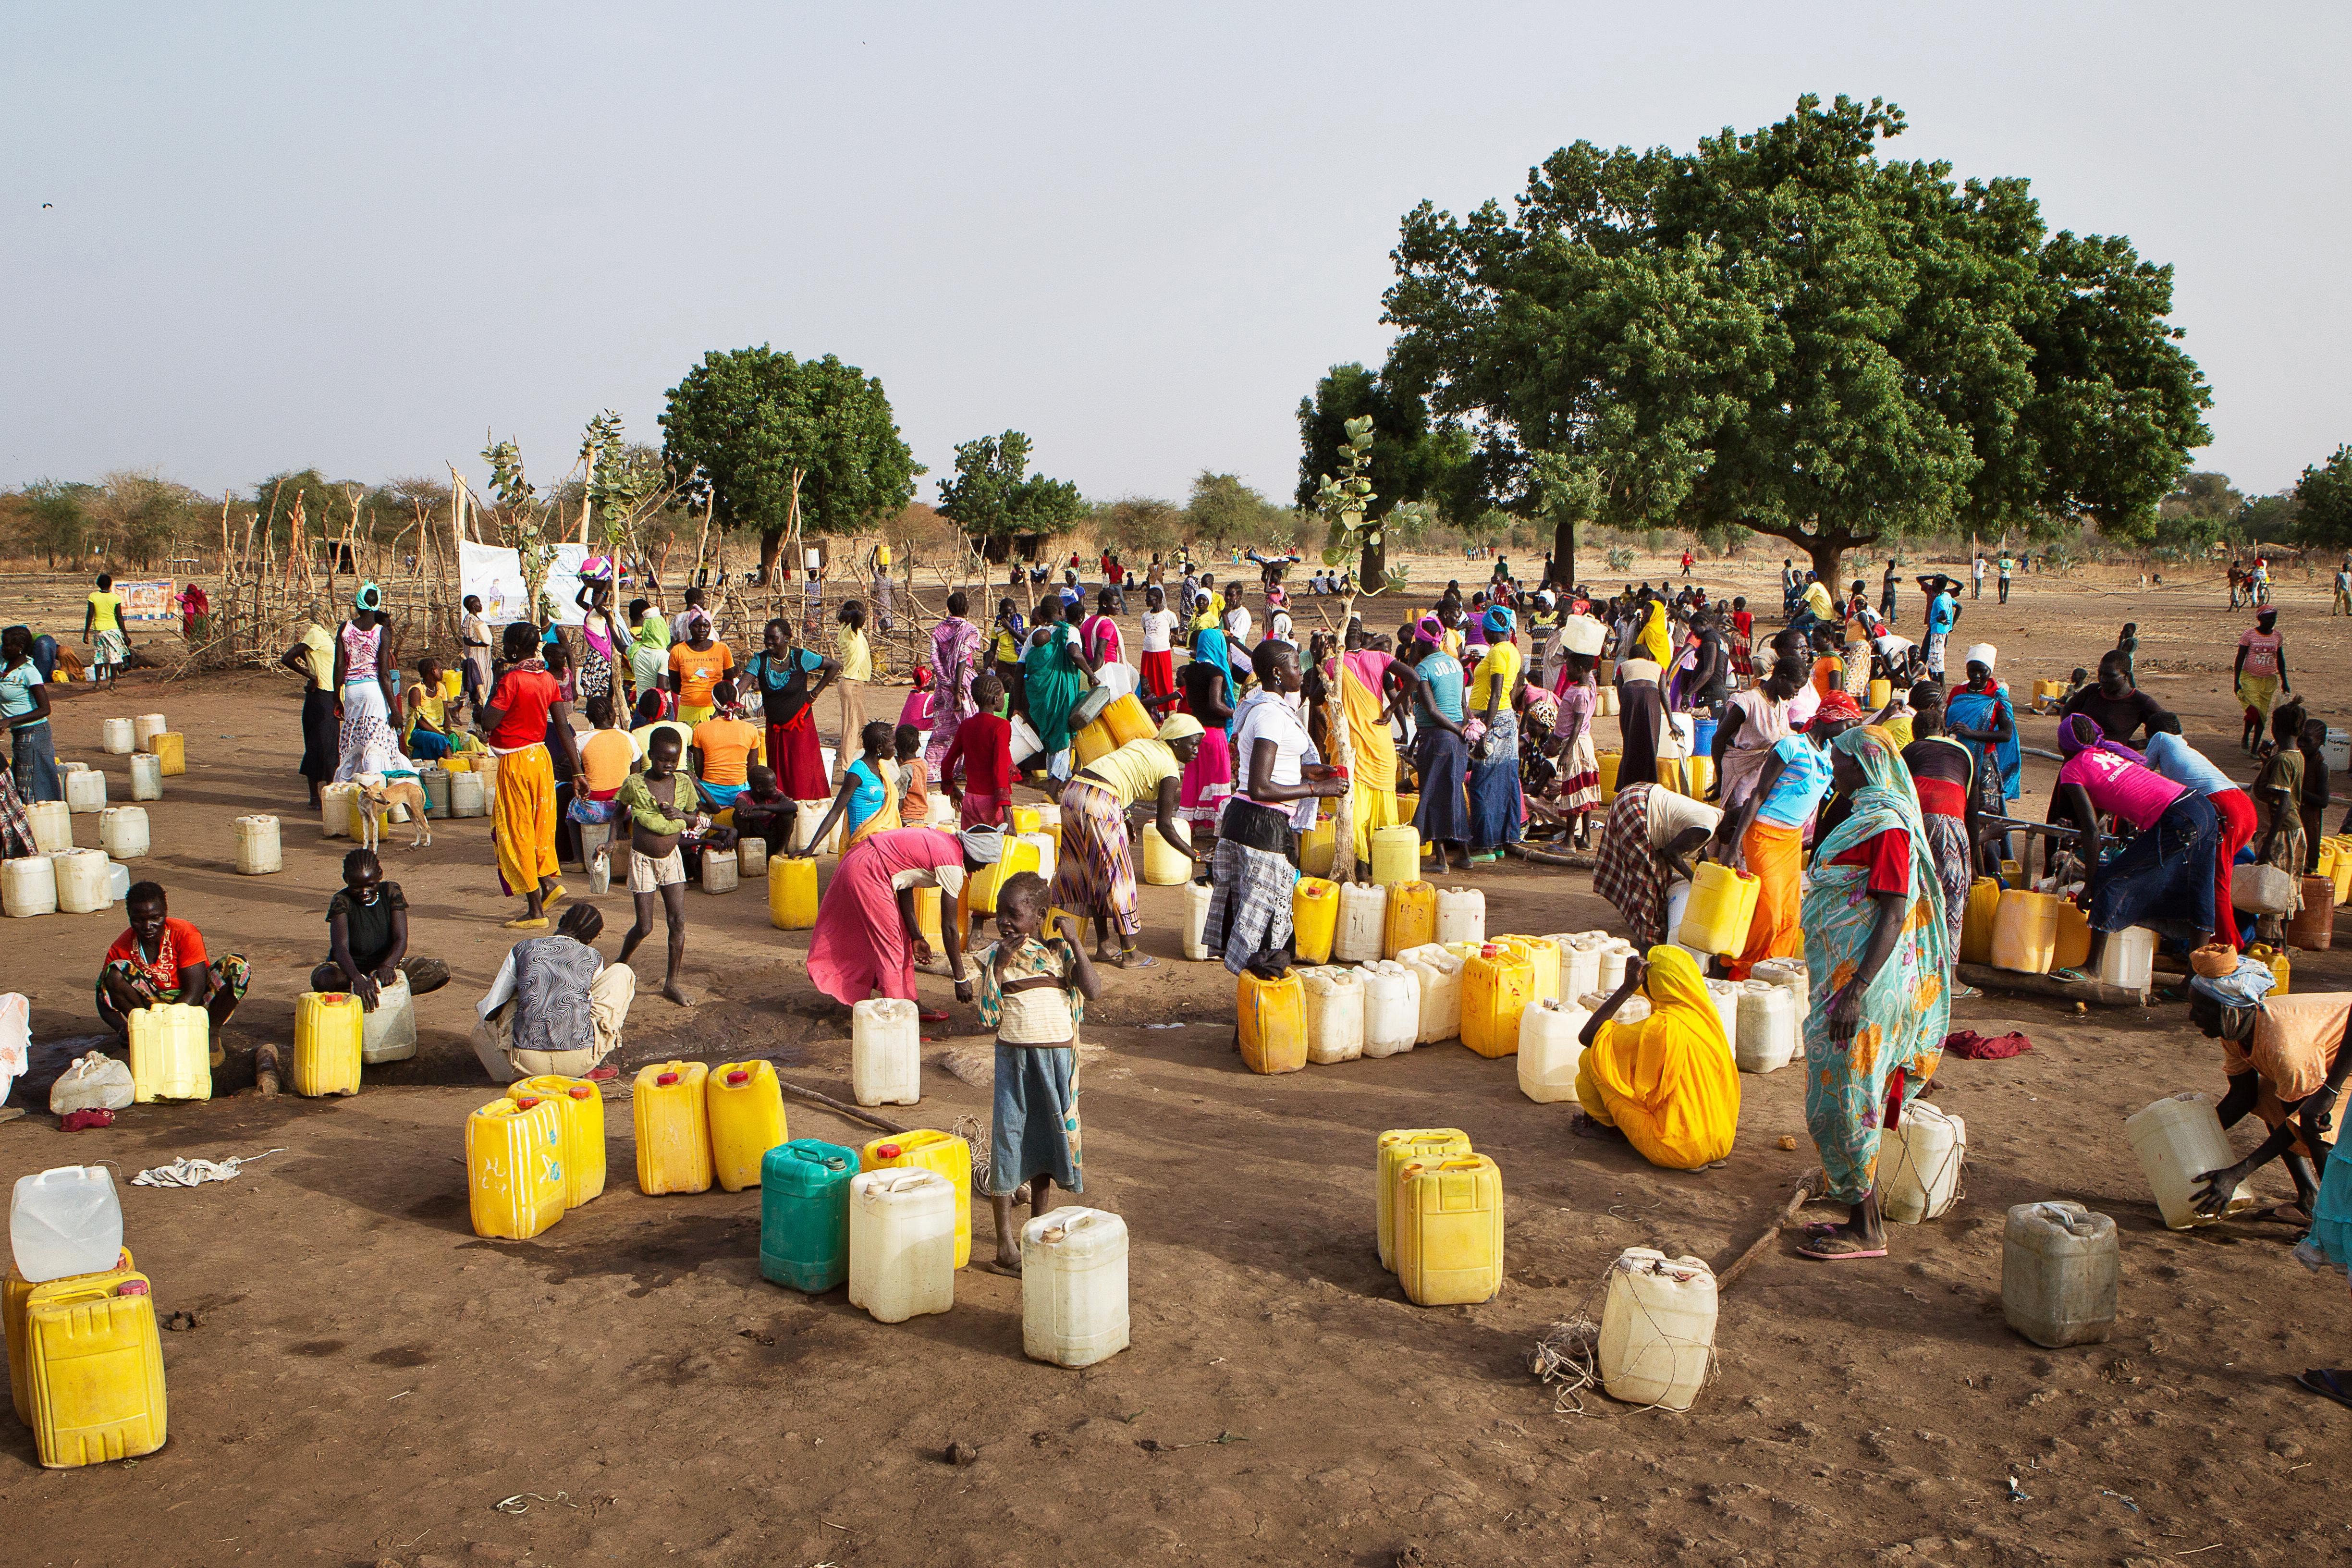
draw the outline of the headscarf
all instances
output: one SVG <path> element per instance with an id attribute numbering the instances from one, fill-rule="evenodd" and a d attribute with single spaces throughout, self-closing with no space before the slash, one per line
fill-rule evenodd
<path id="1" fill-rule="evenodd" d="M 1516 615 L 1512 610 L 1499 605 L 1488 607 L 1484 618 L 1485 628 L 1489 638 L 1507 638 L 1512 636 L 1516 623 Z"/>
<path id="2" fill-rule="evenodd" d="M 1841 687 L 1835 687 L 1822 696 L 1811 720 L 1812 726 L 1838 721 L 1857 721 L 1863 717 L 1853 697 Z"/>
<path id="3" fill-rule="evenodd" d="M 1672 660 L 1673 651 L 1668 626 L 1670 616 L 1664 601 L 1654 601 L 1649 606 L 1637 639 L 1648 657 L 1662 668 Z"/>
<path id="4" fill-rule="evenodd" d="M 649 605 L 641 616 L 635 633 L 635 641 L 639 646 L 650 648 L 666 649 L 670 646 L 671 638 L 667 619 L 656 608 Z"/>
<path id="5" fill-rule="evenodd" d="M 912 687 L 917 691 L 927 691 L 931 689 L 933 679 L 932 670 L 927 666 L 917 666 L 912 672 Z"/>
<path id="6" fill-rule="evenodd" d="M 356 610 L 373 612 L 382 609 L 383 596 L 381 587 L 373 582 L 362 584 L 354 595 L 353 603 Z"/>
<path id="7" fill-rule="evenodd" d="M 1729 1051 L 1724 1037 L 1720 1016 L 1695 958 L 1687 950 L 1670 944 L 1660 944 L 1648 950 L 1641 989 L 1652 1005 L 1651 1024 L 1666 1017 L 1702 1033 L 1718 1051 Z"/>
<path id="8" fill-rule="evenodd" d="M 2061 724 L 2058 738 L 2061 754 L 2069 759 L 2086 750 L 2104 751 L 2142 766 L 2148 766 L 2146 755 L 2135 749 L 2109 739 L 2095 719 L 2086 713 L 2077 712 L 2067 717 Z"/>
<path id="9" fill-rule="evenodd" d="M 958 836 L 964 857 L 975 864 L 983 866 L 998 863 L 1003 855 L 1004 833 L 996 826 L 983 824 L 961 830 Z"/>
<path id="10" fill-rule="evenodd" d="M 1445 629 L 1440 618 L 1433 613 L 1425 614 L 1414 626 L 1415 639 L 1435 647 L 1443 647 Z"/>
<path id="11" fill-rule="evenodd" d="M 1186 713 L 1175 713 L 1170 715 L 1156 732 L 1156 739 L 1164 743 L 1171 743 L 1183 738 L 1202 736 L 1205 732 L 1204 727 L 1197 718 Z"/>
<path id="12" fill-rule="evenodd" d="M 1997 649 L 1993 644 L 1979 643 L 1969 647 L 1963 657 L 1963 665 L 1977 663 L 1983 665 L 1989 674 L 1996 669 Z"/>
<path id="13" fill-rule="evenodd" d="M 1552 692 L 1538 686 L 1529 685 L 1524 689 L 1526 709 L 1528 719 L 1540 721 L 1548 727 L 1556 726 L 1559 721 L 1559 706 L 1558 699 Z"/>
<path id="14" fill-rule="evenodd" d="M 706 610 L 697 607 L 688 612 L 686 625 L 688 639 L 690 643 L 698 628 L 709 631 L 713 627 L 713 622 Z"/>

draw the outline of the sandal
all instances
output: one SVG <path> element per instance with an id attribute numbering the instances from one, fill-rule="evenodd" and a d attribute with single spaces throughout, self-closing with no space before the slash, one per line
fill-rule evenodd
<path id="1" fill-rule="evenodd" d="M 2338 1369 L 2315 1368 L 2301 1373 L 2294 1381 L 2307 1391 L 2352 1408 L 2352 1390 L 2347 1390 Z"/>
<path id="2" fill-rule="evenodd" d="M 1139 952 L 1133 952 L 1122 955 L 1111 962 L 1123 970 L 1141 970 L 1156 966 L 1157 960 L 1149 954 Z"/>
<path id="3" fill-rule="evenodd" d="M 1884 1244 L 1874 1248 L 1845 1236 L 1822 1234 L 1798 1245 L 1798 1255 L 1811 1260 L 1833 1262 L 1883 1258 L 1888 1255 Z M 1809 1226 L 1809 1231 L 1833 1232 L 1837 1227 L 1831 1226 Z"/>
<path id="4" fill-rule="evenodd" d="M 922 1012 L 919 1014 L 919 1022 L 926 1024 L 936 1024 L 948 1022 L 950 1016 L 945 1010 Z"/>

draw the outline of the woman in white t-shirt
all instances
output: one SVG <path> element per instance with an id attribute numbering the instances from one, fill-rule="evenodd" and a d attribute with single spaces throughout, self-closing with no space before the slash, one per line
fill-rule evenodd
<path id="1" fill-rule="evenodd" d="M 1179 617 L 1166 607 L 1164 588 L 1155 584 L 1146 589 L 1147 607 L 1141 618 L 1142 636 L 1140 670 L 1142 689 L 1148 698 L 1164 698 L 1176 692 L 1171 643 Z"/>

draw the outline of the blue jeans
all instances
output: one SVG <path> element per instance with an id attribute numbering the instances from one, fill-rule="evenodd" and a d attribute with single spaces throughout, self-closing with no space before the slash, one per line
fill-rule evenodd
<path id="1" fill-rule="evenodd" d="M 2096 931 L 2115 931 L 2137 924 L 2184 926 L 2197 932 L 2215 930 L 2216 868 L 2213 861 L 2220 844 L 2219 817 L 2208 796 L 2190 789 L 2173 803 L 2156 822 L 2137 834 L 2091 876 L 2090 923 Z"/>

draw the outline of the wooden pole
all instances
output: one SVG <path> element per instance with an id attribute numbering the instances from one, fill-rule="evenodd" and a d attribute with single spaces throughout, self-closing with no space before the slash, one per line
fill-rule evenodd
<path id="1" fill-rule="evenodd" d="M 1753 1240 L 1728 1267 L 1717 1275 L 1716 1287 L 1718 1295 L 1731 1286 L 1740 1276 L 1793 1221 L 1797 1214 L 1824 1182 L 1823 1173 L 1818 1169 L 1801 1178 L 1794 1192 L 1764 1232 Z"/>

